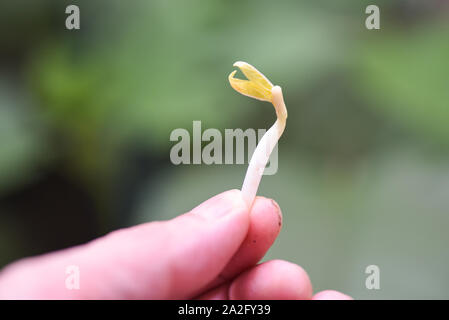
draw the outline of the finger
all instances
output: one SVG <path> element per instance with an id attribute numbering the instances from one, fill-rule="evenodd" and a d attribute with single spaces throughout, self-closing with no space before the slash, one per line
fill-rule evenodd
<path id="1" fill-rule="evenodd" d="M 337 291 L 331 290 L 327 290 L 316 293 L 312 298 L 312 300 L 354 300 L 349 296 L 344 294 Z"/>
<path id="2" fill-rule="evenodd" d="M 228 280 L 233 278 L 238 274 L 247 269 L 257 264 L 263 257 L 272 245 L 280 232 L 282 224 L 282 216 L 281 211 L 277 203 L 273 200 L 262 197 L 257 197 L 250 212 L 250 226 L 246 237 L 237 252 L 217 278 L 210 284 L 209 288 L 213 288 Z"/>
<path id="3" fill-rule="evenodd" d="M 300 266 L 281 260 L 272 260 L 256 266 L 248 270 L 230 282 L 222 285 L 214 289 L 199 297 L 201 299 L 219 299 L 242 300 L 299 300 L 310 299 L 312 296 L 312 286 L 309 278 L 306 272 Z"/>
<path id="4" fill-rule="evenodd" d="M 227 282 L 223 284 L 222 284 L 215 288 L 210 290 L 196 298 L 198 300 L 229 300 L 229 288 L 231 284 L 231 282 Z"/>
<path id="5" fill-rule="evenodd" d="M 0 297 L 28 299 L 62 298 L 128 299 L 132 298 L 149 299 L 180 299 L 190 297 L 218 275 L 236 252 L 245 238 L 249 227 L 249 212 L 238 190 L 232 190 L 221 194 L 207 201 L 190 212 L 170 221 L 149 223 L 113 232 L 88 244 L 38 257 L 25 259 L 6 268 L 0 275 Z M 66 286 L 66 266 L 77 266 L 79 271 L 79 290 L 69 290 Z"/>

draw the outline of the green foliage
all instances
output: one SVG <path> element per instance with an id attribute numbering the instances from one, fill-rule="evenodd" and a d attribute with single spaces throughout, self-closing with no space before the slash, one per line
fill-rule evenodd
<path id="1" fill-rule="evenodd" d="M 449 31 L 449 23 L 433 23 L 423 26 L 415 26 L 394 32 L 390 32 L 385 35 L 368 37 L 363 42 L 364 46 L 358 57 L 358 63 L 355 68 L 357 74 L 355 79 L 364 94 L 370 102 L 369 104 L 399 124 L 431 139 L 448 144 L 449 140 L 449 88 L 448 84 L 449 74 L 449 43 L 446 38 Z"/>

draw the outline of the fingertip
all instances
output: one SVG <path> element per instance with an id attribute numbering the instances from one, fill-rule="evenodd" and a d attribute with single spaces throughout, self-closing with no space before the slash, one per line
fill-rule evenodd
<path id="1" fill-rule="evenodd" d="M 312 286 L 309 278 L 306 272 L 298 265 L 282 260 L 273 260 L 261 264 L 247 271 L 234 280 L 229 290 L 229 296 L 231 300 L 303 300 L 312 298 Z"/>
<path id="2" fill-rule="evenodd" d="M 198 300 L 229 300 L 228 294 L 229 290 L 229 283 L 226 283 L 213 289 L 207 292 L 196 298 Z"/>
<path id="3" fill-rule="evenodd" d="M 279 228 L 280 229 L 282 225 L 283 219 L 282 212 L 279 205 L 274 199 L 258 196 L 253 206 L 251 213 L 258 214 L 264 214 L 265 217 L 270 218 L 270 224 L 272 221 L 276 221 Z M 277 219 L 273 219 L 273 217 L 276 218 Z"/>
<path id="4" fill-rule="evenodd" d="M 257 197 L 252 207 L 249 217 L 249 228 L 245 239 L 239 249 L 225 268 L 221 274 L 222 279 L 230 279 L 244 270 L 258 263 L 273 244 L 280 232 L 282 224 L 282 215 L 279 206 L 274 200 L 263 197 Z M 216 286 L 218 283 L 214 283 Z"/>
<path id="5" fill-rule="evenodd" d="M 315 294 L 312 299 L 313 300 L 353 300 L 353 298 L 347 295 L 337 291 L 333 290 L 325 290 Z"/>
<path id="6" fill-rule="evenodd" d="M 259 253 L 261 259 L 265 253 L 272 245 L 280 232 L 282 224 L 282 214 L 279 205 L 274 200 L 263 197 L 257 197 L 250 213 L 250 225 L 247 237 L 244 243 L 252 246 L 251 251 Z M 254 265 L 258 260 L 253 262 Z"/>

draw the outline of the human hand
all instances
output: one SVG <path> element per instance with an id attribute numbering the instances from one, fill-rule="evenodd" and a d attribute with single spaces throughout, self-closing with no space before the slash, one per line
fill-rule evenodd
<path id="1" fill-rule="evenodd" d="M 257 197 L 250 213 L 241 197 L 240 190 L 231 190 L 211 198 L 189 212 L 169 221 L 147 223 L 129 228 L 117 230 L 86 244 L 36 257 L 23 259 L 8 266 L 0 272 L 0 299 L 226 299 L 351 299 L 344 294 L 329 290 L 313 295 L 309 277 L 300 266 L 284 261 L 275 260 L 257 264 L 275 240 L 281 228 L 282 218 L 279 206 L 272 200 L 262 197 Z M 78 266 L 80 289 L 66 289 L 67 266 Z"/>

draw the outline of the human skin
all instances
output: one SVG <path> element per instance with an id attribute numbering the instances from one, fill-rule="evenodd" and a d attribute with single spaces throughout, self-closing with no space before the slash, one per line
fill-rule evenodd
<path id="1" fill-rule="evenodd" d="M 20 260 L 9 265 L 0 272 L 0 299 L 232 299 L 351 299 L 347 295 L 331 290 L 323 291 L 313 295 L 311 282 L 306 272 L 298 265 L 282 260 L 274 260 L 258 264 L 275 240 L 282 226 L 282 216 L 279 207 L 274 200 L 257 197 L 250 212 L 243 200 L 239 190 L 231 190 L 222 193 L 204 202 L 189 212 L 168 221 L 147 223 L 115 231 L 85 244 L 59 251 Z M 79 270 L 79 289 L 69 290 L 66 286 L 67 266 L 77 266 Z"/>

